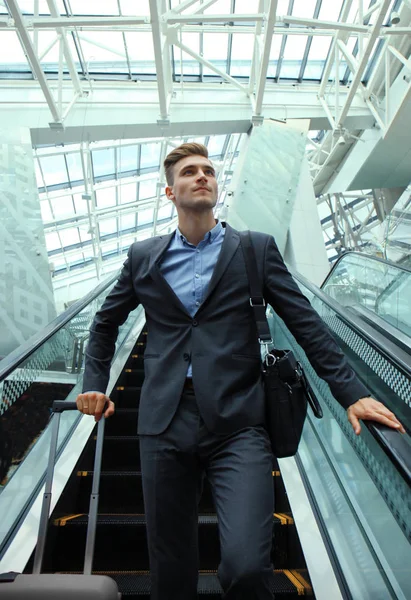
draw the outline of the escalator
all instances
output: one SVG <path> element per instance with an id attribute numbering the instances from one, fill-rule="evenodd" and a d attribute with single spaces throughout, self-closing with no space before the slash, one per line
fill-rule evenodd
<path id="1" fill-rule="evenodd" d="M 304 354 L 280 319 L 270 311 L 270 326 L 278 347 L 292 347 L 303 363 L 324 410 L 324 418 L 318 422 L 309 413 L 298 456 L 273 462 L 275 509 L 273 516 L 273 588 L 277 599 L 307 595 L 319 598 L 411 598 L 411 446 L 410 442 L 411 352 L 406 352 L 406 332 L 401 331 L 399 344 L 391 328 L 387 337 L 355 308 L 344 306 L 296 274 L 296 281 L 328 324 L 356 372 L 375 396 L 394 409 L 409 433 L 404 436 L 377 426 L 364 427 L 359 439 L 353 433 L 341 406 L 333 399 L 327 385 L 315 375 Z M 20 430 L 20 447 L 14 449 L 0 495 L 0 571 L 31 571 L 39 507 L 47 456 L 49 429 L 47 421 L 52 395 L 74 399 L 80 389 L 84 346 L 92 317 L 113 284 L 112 280 L 72 307 L 35 341 L 0 363 L 0 383 L 3 401 L 2 427 L 5 432 Z M 149 598 L 150 582 L 137 434 L 138 400 L 144 374 L 144 312 L 138 307 L 120 329 L 109 387 L 117 414 L 106 422 L 96 543 L 93 572 L 107 573 L 116 580 L 124 597 Z M 93 419 L 76 414 L 63 413 L 52 507 L 43 571 L 48 572 L 80 572 L 82 568 L 96 433 Z M 218 525 L 210 490 L 206 481 L 199 507 L 199 542 L 200 556 L 199 595 L 219 599 L 221 591 L 216 575 L 219 558 Z M 28 419 L 34 406 L 41 406 L 44 414 L 39 422 Z"/>

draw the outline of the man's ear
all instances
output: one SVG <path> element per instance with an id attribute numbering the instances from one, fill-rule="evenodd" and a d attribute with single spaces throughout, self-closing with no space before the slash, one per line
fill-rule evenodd
<path id="1" fill-rule="evenodd" d="M 171 186 L 167 186 L 165 189 L 165 192 L 168 199 L 175 203 L 175 197 L 173 192 L 173 188 Z"/>

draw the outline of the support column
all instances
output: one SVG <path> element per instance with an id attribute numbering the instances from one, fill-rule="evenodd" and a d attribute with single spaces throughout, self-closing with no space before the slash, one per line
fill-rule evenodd
<path id="1" fill-rule="evenodd" d="M 238 230 L 250 229 L 273 235 L 281 253 L 288 264 L 316 283 L 320 283 L 328 271 L 328 262 L 311 179 L 305 154 L 306 138 L 309 127 L 309 120 L 295 120 L 286 124 L 265 120 L 260 127 L 255 127 L 245 139 L 239 158 L 226 203 L 227 221 Z"/>
<path id="2" fill-rule="evenodd" d="M 0 358 L 3 358 L 35 333 L 45 327 L 56 315 L 52 285 L 37 187 L 29 129 L 1 130 L 0 153 L 0 326 L 2 333 L 0 337 Z"/>

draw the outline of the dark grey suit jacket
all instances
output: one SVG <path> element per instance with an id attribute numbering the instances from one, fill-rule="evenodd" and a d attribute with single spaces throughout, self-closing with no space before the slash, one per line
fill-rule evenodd
<path id="1" fill-rule="evenodd" d="M 261 377 L 259 344 L 255 322 L 249 300 L 249 287 L 238 232 L 224 223 L 226 233 L 219 257 L 203 302 L 194 316 L 190 316 L 162 275 L 158 265 L 174 234 L 155 237 L 132 244 L 118 280 L 93 320 L 86 356 L 83 390 L 106 391 L 118 327 L 140 302 L 146 311 L 148 334 L 144 360 L 145 374 L 139 409 L 138 434 L 159 435 L 169 424 L 178 406 L 187 372 L 188 360 L 192 362 L 194 388 L 199 409 L 207 428 L 216 434 L 227 434 L 242 428 L 264 423 L 264 397 Z M 299 289 L 286 267 L 272 236 L 256 232 L 251 233 L 261 278 L 264 282 L 264 297 L 286 324 L 304 349 L 317 374 L 328 382 L 336 399 L 346 408 L 360 398 L 368 395 L 367 389 L 360 383 L 323 322 Z"/>

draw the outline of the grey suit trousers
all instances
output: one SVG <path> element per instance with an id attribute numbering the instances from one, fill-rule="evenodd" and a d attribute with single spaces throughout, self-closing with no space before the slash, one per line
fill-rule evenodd
<path id="1" fill-rule="evenodd" d="M 198 409 L 194 392 L 184 391 L 177 410 L 168 428 L 158 436 L 140 435 L 140 449 L 142 476 L 151 576 L 151 600 L 196 600 L 199 564 L 198 551 L 198 504 L 201 497 L 204 475 L 209 480 L 217 513 L 221 554 L 218 575 L 226 600 L 272 600 L 273 595 L 269 588 L 273 570 L 270 555 L 272 543 L 274 500 L 272 473 L 272 457 L 268 435 L 263 426 L 249 427 L 228 435 L 218 435 L 207 431 Z"/>

